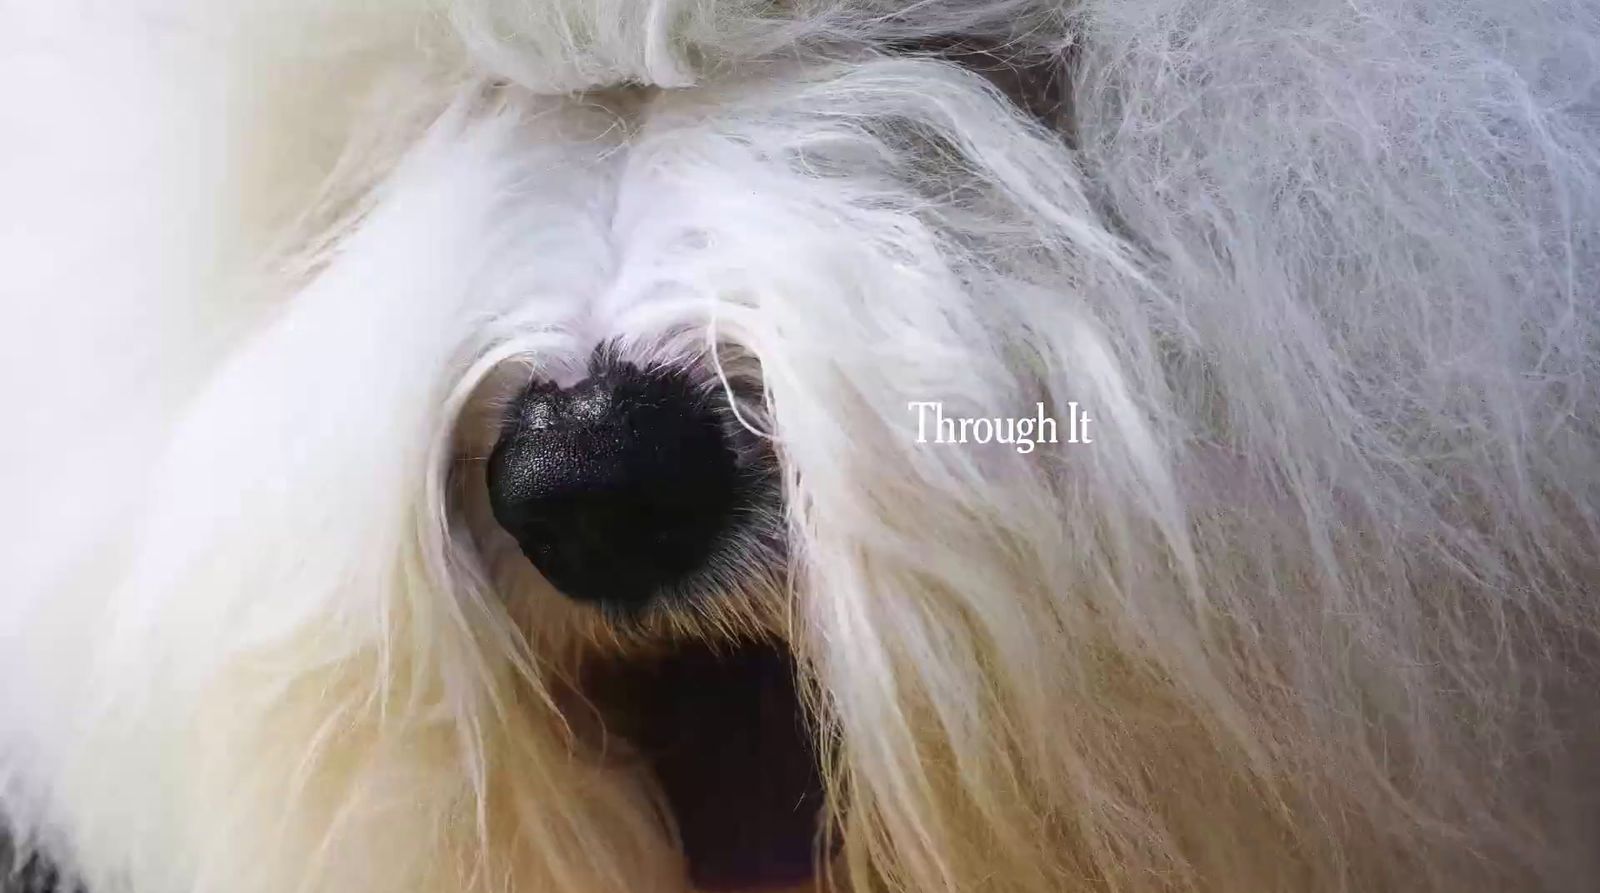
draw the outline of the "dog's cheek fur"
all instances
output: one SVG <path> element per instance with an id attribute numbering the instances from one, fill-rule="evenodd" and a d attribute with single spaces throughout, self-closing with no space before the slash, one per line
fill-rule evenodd
<path id="1" fill-rule="evenodd" d="M 775 439 L 787 467 L 805 627 L 798 644 L 814 675 L 823 729 L 838 738 L 834 806 L 845 830 L 850 874 L 917 890 L 1056 889 L 1066 877 L 1120 885 L 1270 889 L 1561 885 L 1569 870 L 1534 832 L 1572 764 L 1548 764 L 1555 718 L 1518 706 L 1537 689 L 1574 710 L 1562 667 L 1575 652 L 1546 638 L 1592 635 L 1581 586 L 1586 502 L 1546 497 L 1592 460 L 1585 447 L 1519 481 L 1480 451 L 1521 463 L 1522 437 L 1489 417 L 1467 425 L 1453 389 L 1468 388 L 1483 407 L 1529 357 L 1587 365 L 1590 326 L 1546 328 L 1538 319 L 1549 299 L 1577 311 L 1572 281 L 1464 282 L 1456 296 L 1340 305 L 1322 293 L 1267 289 L 1263 280 L 1316 262 L 1299 256 L 1312 215 L 1341 254 L 1383 267 L 1397 250 L 1430 267 L 1458 250 L 1450 229 L 1406 216 L 1434 214 L 1431 195 L 1390 187 L 1383 213 L 1405 242 L 1371 244 L 1360 203 L 1328 207 L 1258 201 L 1264 182 L 1237 177 L 1208 201 L 1249 206 L 1271 257 L 1234 257 L 1226 281 L 1272 306 L 1241 321 L 1180 262 L 1167 265 L 1119 239 L 1075 180 L 1076 161 L 1018 119 L 975 79 L 931 63 L 883 61 L 821 74 L 786 91 L 722 92 L 703 121 L 686 98 L 679 136 L 668 103 L 635 149 L 642 160 L 669 146 L 661 184 L 633 192 L 660 201 L 630 209 L 634 242 L 673 251 L 673 273 L 719 295 L 717 334 L 746 343 L 763 363 Z M 1002 448 L 914 446 L 912 401 L 943 400 L 951 414 L 1026 414 L 1036 401 L 1094 408 L 1098 444 L 1019 457 Z M 1413 376 L 1372 381 L 1353 373 L 1374 348 L 1333 322 L 1346 314 Z M 1450 208 L 1470 227 L 1498 220 L 1507 191 L 1485 186 L 1475 205 Z M 1473 465 L 1416 455 L 1418 424 L 1475 457 Z M 1566 410 L 1553 393 L 1502 395 L 1553 424 Z M 1257 146 L 1257 167 L 1294 166 L 1311 149 Z M 1508 344 L 1467 321 L 1506 314 L 1525 343 Z M 1395 177 L 1376 157 L 1336 155 L 1358 177 Z M 1308 429 L 1308 405 L 1349 422 L 1349 430 Z M 1417 305 L 1455 318 L 1445 329 L 1416 329 Z M 1210 219 L 1167 208 L 1156 234 Z M 1543 594 L 1528 602 L 1503 588 L 1526 572 Z M 1439 350 L 1479 364 L 1446 371 L 1426 362 Z M 1245 361 L 1260 364 L 1221 388 L 1216 377 Z M 1506 525 L 1496 546 L 1482 539 L 1485 517 Z M 1309 364 L 1277 351 L 1319 343 Z M 1470 493 L 1471 509 L 1425 492 Z M 1553 237 L 1564 252 L 1582 247 L 1572 232 Z M 1497 174 L 1513 180 L 1539 175 L 1513 165 Z M 955 189 L 960 206 L 928 200 Z M 761 181 L 759 199 L 737 187 Z"/>
<path id="2" fill-rule="evenodd" d="M 533 130 L 519 113 L 460 107 L 440 120 L 346 235 L 322 272 L 218 372 L 185 414 L 149 485 L 148 509 L 128 515 L 134 544 L 91 640 L 94 701 L 78 719 L 84 732 L 67 753 L 69 785 L 56 793 L 92 885 L 111 890 L 124 870 L 147 886 L 189 889 L 464 889 L 516 881 L 541 889 L 635 890 L 680 873 L 645 789 L 624 774 L 573 761 L 559 718 L 524 669 L 531 664 L 498 601 L 457 557 L 445 505 L 458 381 L 498 337 L 486 321 L 515 309 L 524 327 L 562 348 L 554 321 L 572 317 L 574 295 L 592 292 L 609 265 L 602 221 L 587 226 L 612 188 L 612 174 L 592 151 L 612 123 L 608 115 L 552 109 Z"/>
<path id="3" fill-rule="evenodd" d="M 137 0 L 108 4 L 6 4 L 0 48 L 0 96 L 20 135 L 0 146 L 0 191 L 6 195 L 8 222 L 0 238 L 0 403 L 6 407 L 7 429 L 0 455 L 11 510 L 0 524 L 0 558 L 7 580 L 0 607 L 0 676 L 7 680 L 0 710 L 0 778 L 10 819 L 25 833 L 42 829 L 47 780 L 57 777 L 77 720 L 73 709 L 87 694 L 85 639 L 96 628 L 129 546 L 150 471 L 178 418 L 216 367 L 292 289 L 278 263 L 282 251 L 300 247 L 392 160 L 386 138 L 415 124 L 416 104 L 438 115 L 437 85 L 419 83 L 435 65 L 414 57 L 418 8 L 400 1 L 376 10 L 324 2 L 194 4 L 183 0 Z M 363 137 L 359 110 L 381 83 L 407 85 L 386 97 L 384 124 Z M 318 195 L 346 154 L 356 169 L 323 202 Z"/>

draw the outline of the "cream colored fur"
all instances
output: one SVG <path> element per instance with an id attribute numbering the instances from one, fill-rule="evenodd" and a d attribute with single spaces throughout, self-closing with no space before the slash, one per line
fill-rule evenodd
<path id="1" fill-rule="evenodd" d="M 766 399 L 748 413 L 782 460 L 792 565 L 774 586 L 726 596 L 727 613 L 663 626 L 662 638 L 756 627 L 784 635 L 802 661 L 828 766 L 839 885 L 865 892 L 1591 890 L 1599 881 L 1596 687 L 1600 214 L 1600 14 L 1590 2 L 1246 0 L 792 0 L 464 0 L 459 2 L 7 4 L 0 82 L 15 125 L 0 152 L 0 403 L 7 421 L 0 559 L 0 804 L 16 830 L 79 870 L 95 893 L 674 892 L 683 868 L 649 778 L 574 732 L 573 660 L 588 648 L 628 648 L 537 579 L 482 510 L 481 463 L 505 389 L 530 374 L 568 375 L 603 340 L 642 361 L 714 366 L 761 381 Z M 1095 413 L 1097 443 L 1031 452 L 918 446 L 911 400 L 989 416 L 1078 402 Z M 1067 83 L 1070 130 L 1045 129 L 975 73 L 913 49 L 955 34 Z"/>

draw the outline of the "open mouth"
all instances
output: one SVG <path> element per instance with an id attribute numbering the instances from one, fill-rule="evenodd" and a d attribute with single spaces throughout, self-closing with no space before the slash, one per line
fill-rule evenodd
<path id="1" fill-rule="evenodd" d="M 593 663 L 583 673 L 584 692 L 600 712 L 608 734 L 622 737 L 649 766 L 672 814 L 693 887 L 705 891 L 748 891 L 781 889 L 802 883 L 815 874 L 824 804 L 819 762 L 798 691 L 793 657 L 785 647 L 770 643 L 694 644 L 668 654 L 623 662 Z"/>

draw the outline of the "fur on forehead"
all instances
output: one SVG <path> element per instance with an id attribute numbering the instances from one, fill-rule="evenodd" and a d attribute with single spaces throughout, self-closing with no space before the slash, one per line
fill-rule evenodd
<path id="1" fill-rule="evenodd" d="M 128 161 L 80 218 L 127 237 L 111 262 L 49 265 L 19 250 L 13 274 L 52 295 L 0 353 L 56 393 L 5 386 L 52 433 L 47 451 L 20 437 L 13 477 L 22 499 L 104 508 L 46 516 L 6 546 L 21 596 L 0 599 L 0 679 L 0 790 L 21 836 L 54 842 L 93 890 L 680 891 L 685 870 L 652 780 L 586 739 L 573 678 L 582 658 L 740 634 L 781 639 L 797 660 L 829 797 L 824 869 L 850 890 L 1580 890 L 1594 885 L 1593 691 L 1600 433 L 1584 409 L 1596 405 L 1600 207 L 1599 26 L 1580 1 L 1402 0 L 1376 6 L 1183 0 L 465 2 L 172 6 L 162 26 L 183 84 L 122 62 L 142 51 L 107 25 L 71 65 L 144 89 L 151 120 L 107 119 L 185 163 Z M 506 404 L 531 378 L 580 379 L 599 350 L 644 367 L 686 369 L 777 462 L 780 494 L 765 519 L 785 541 L 781 565 L 715 577 L 722 612 L 668 616 L 631 639 L 560 599 L 493 526 L 480 481 Z M 1024 453 L 916 444 L 915 401 L 967 417 L 1093 408 L 1097 443 Z M 77 108 L 82 77 L 38 85 L 25 108 Z M 1022 108 L 1059 80 L 1071 126 Z M 1042 79 L 1017 88 L 951 46 Z M 52 208 L 54 188 L 17 183 L 20 200 Z M 66 239 L 65 215 L 40 214 L 42 232 Z M 148 37 L 148 9 L 120 23 Z"/>

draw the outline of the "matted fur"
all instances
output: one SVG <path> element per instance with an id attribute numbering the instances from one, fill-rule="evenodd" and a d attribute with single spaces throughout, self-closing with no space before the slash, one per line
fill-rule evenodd
<path id="1" fill-rule="evenodd" d="M 13 11 L 0 84 L 29 124 L 0 157 L 11 222 L 0 241 L 7 512 L 0 622 L 0 792 L 9 821 L 80 871 L 94 892 L 677 891 L 683 869 L 649 780 L 574 732 L 572 661 L 587 648 L 635 648 L 548 590 L 486 517 L 480 475 L 499 406 L 526 375 L 571 376 L 601 342 L 636 362 L 690 365 L 712 386 L 760 383 L 734 405 L 773 446 L 784 475 L 789 568 L 659 631 L 665 639 L 755 628 L 782 633 L 802 661 L 828 768 L 839 881 L 855 891 L 1591 890 L 1599 882 L 1595 582 L 1600 576 L 1596 278 L 1600 264 L 1600 12 L 1580 0 L 1271 0 L 808 0 L 144 3 Z M 1026 415 L 1036 402 L 1092 408 L 1096 443 L 1033 451 L 917 445 L 909 401 L 942 400 L 951 414 Z M 980 76 L 914 49 L 955 36 L 1063 80 L 1071 96 L 1068 132 L 1044 128 Z"/>

